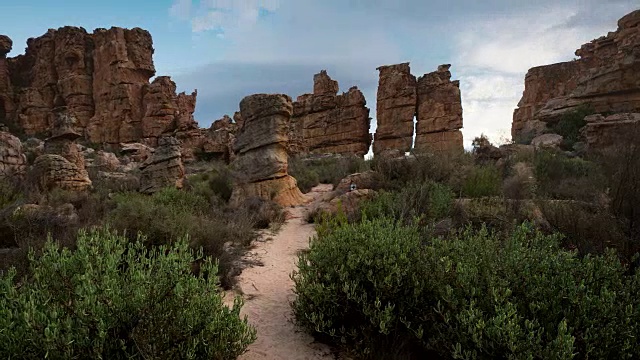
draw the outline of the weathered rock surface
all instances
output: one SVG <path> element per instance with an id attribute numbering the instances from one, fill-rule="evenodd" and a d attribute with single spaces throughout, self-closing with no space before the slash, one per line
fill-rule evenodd
<path id="1" fill-rule="evenodd" d="M 395 64 L 378 67 L 379 73 L 379 81 L 377 93 L 377 104 L 376 111 L 377 127 L 374 139 L 373 150 L 374 154 L 381 154 L 388 150 L 398 150 L 404 153 L 410 150 L 412 146 L 414 129 L 414 117 L 416 112 L 417 96 L 417 85 L 415 76 L 411 75 L 409 63 Z"/>
<path id="2" fill-rule="evenodd" d="M 307 200 L 297 187 L 296 180 L 287 174 L 288 160 L 287 148 L 290 118 L 293 111 L 293 105 L 289 96 L 281 94 L 255 94 L 244 98 L 240 103 L 240 111 L 244 123 L 237 136 L 234 148 L 237 156 L 232 164 L 234 179 L 234 188 L 230 201 L 232 205 L 238 206 L 245 200 L 252 197 L 257 197 L 268 200 L 272 200 L 284 206 L 299 205 Z"/>
<path id="3" fill-rule="evenodd" d="M 548 125 L 557 122 L 564 114 L 586 106 L 598 113 L 640 112 L 640 9 L 620 19 L 616 31 L 585 44 L 574 53 L 580 58 L 573 61 L 532 68 L 528 72 L 525 79 L 525 91 L 514 113 L 511 133 L 514 139 L 531 139 L 545 131 Z"/>
<path id="4" fill-rule="evenodd" d="M 27 166 L 27 159 L 22 149 L 22 144 L 18 138 L 6 132 L 0 132 L 0 177 L 7 176 L 21 175 L 25 173 Z"/>
<path id="5" fill-rule="evenodd" d="M 622 113 L 611 115 L 606 117 L 600 114 L 591 115 L 586 117 L 587 124 L 583 130 L 587 145 L 589 149 L 600 150 L 612 147 L 622 142 L 630 143 L 637 142 L 640 137 L 640 113 Z"/>
<path id="6" fill-rule="evenodd" d="M 108 29 L 96 29 L 90 34 L 84 28 L 67 26 L 56 30 L 52 29 L 42 36 L 28 40 L 25 54 L 7 60 L 5 55 L 12 45 L 8 38 L 0 36 L 0 123 L 5 122 L 28 135 L 49 136 L 54 129 L 55 112 L 62 109 L 77 120 L 73 128 L 89 142 L 117 147 L 121 143 L 140 142 L 156 147 L 160 135 L 171 134 L 185 140 L 185 153 L 190 155 L 194 152 L 187 147 L 196 142 L 190 141 L 189 136 L 202 137 L 193 116 L 197 92 L 176 94 L 176 85 L 169 77 L 159 76 L 150 84 L 149 79 L 156 74 L 152 58 L 153 50 L 151 34 L 140 28 L 126 29 L 115 27 Z"/>
<path id="7" fill-rule="evenodd" d="M 547 134 L 543 134 L 536 137 L 531 141 L 531 145 L 535 148 L 559 148 L 563 141 L 563 136 L 556 134 L 549 133 Z"/>
<path id="8" fill-rule="evenodd" d="M 333 192 L 340 195 L 351 191 L 351 185 L 354 184 L 356 189 L 375 189 L 378 187 L 380 178 L 378 173 L 374 171 L 370 170 L 365 172 L 359 173 L 351 174 L 341 180 L 338 184 Z"/>
<path id="9" fill-rule="evenodd" d="M 356 87 L 351 87 L 348 92 L 338 95 L 339 88 L 337 81 L 331 79 L 324 69 L 319 73 L 314 75 L 314 94 L 306 94 L 299 96 L 293 104 L 293 113 L 289 136 L 289 152 L 294 154 L 303 153 L 319 153 L 352 154 L 363 156 L 368 152 L 371 143 L 369 110 L 366 106 L 366 101 L 361 91 Z"/>
<path id="10" fill-rule="evenodd" d="M 92 184 L 85 169 L 81 169 L 75 164 L 71 162 L 61 155 L 49 154 L 38 156 L 35 161 L 31 170 L 32 178 L 34 178 L 39 189 L 46 191 L 56 188 L 72 191 L 86 191 Z"/>
<path id="11" fill-rule="evenodd" d="M 140 167 L 141 172 L 140 183 L 140 192 L 150 194 L 154 193 L 166 187 L 175 187 L 179 189 L 183 187 L 185 172 L 182 161 L 179 141 L 174 137 L 166 136 L 158 139 L 158 146 L 153 153 Z"/>
<path id="12" fill-rule="evenodd" d="M 463 150 L 463 138 L 460 130 L 463 126 L 461 95 L 459 87 L 459 81 L 451 81 L 450 63 L 439 66 L 437 71 L 426 74 L 417 79 L 416 135 L 414 149 L 418 151 L 440 151 Z"/>
<path id="13" fill-rule="evenodd" d="M 440 65 L 437 71 L 425 74 L 416 80 L 415 76 L 411 75 L 409 63 L 396 64 L 379 67 L 380 75 L 378 90 L 377 116 L 378 126 L 376 132 L 373 150 L 375 155 L 397 153 L 403 154 L 412 148 L 414 129 L 414 118 L 416 119 L 415 134 L 415 143 L 413 147 L 415 151 L 463 151 L 463 139 L 460 130 L 463 125 L 461 98 L 459 86 L 459 81 L 451 81 L 450 64 Z"/>

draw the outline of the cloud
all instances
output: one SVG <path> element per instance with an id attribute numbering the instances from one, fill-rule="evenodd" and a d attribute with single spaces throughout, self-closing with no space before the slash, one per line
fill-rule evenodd
<path id="1" fill-rule="evenodd" d="M 633 9 L 632 1 L 606 1 L 584 0 L 579 3 L 569 1 L 546 4 L 537 8 L 506 15 L 496 15 L 489 19 L 478 18 L 474 21 L 470 21 L 455 34 L 454 63 L 458 65 L 463 99 L 465 144 L 470 143 L 472 138 L 483 133 L 496 142 L 501 142 L 510 132 L 513 111 L 516 107 L 524 89 L 524 76 L 529 68 L 542 65 L 571 60 L 574 56 L 574 51 L 584 43 L 616 29 L 616 20 Z"/>
<path id="2" fill-rule="evenodd" d="M 201 1 L 197 9 L 191 11 L 193 5 L 191 0 L 176 0 L 171 8 L 170 14 L 182 20 L 190 20 L 193 32 L 201 32 L 213 30 L 217 33 L 223 34 L 227 32 L 232 32 L 239 28 L 244 28 L 253 26 L 258 20 L 262 11 L 273 12 L 277 10 L 280 4 L 279 0 L 211 0 Z"/>
<path id="3" fill-rule="evenodd" d="M 374 119 L 378 74 L 375 68 L 380 65 L 410 61 L 415 75 L 436 70 L 438 64 L 451 63 L 454 77 L 461 80 L 464 121 L 465 144 L 470 144 L 472 138 L 485 132 L 494 141 L 509 135 L 512 116 L 523 91 L 525 73 L 530 67 L 568 60 L 581 44 L 615 29 L 617 19 L 637 6 L 634 0 L 539 0 L 535 2 L 523 0 L 454 0 L 447 2 L 411 0 L 209 0 L 193 3 L 176 0 L 171 14 L 187 14 L 192 30 L 212 44 L 225 44 L 222 50 L 213 54 L 210 64 L 174 76 L 178 84 L 186 89 L 198 88 L 198 104 L 196 116 L 204 126 L 214 119 L 237 110 L 239 101 L 245 96 L 257 92 L 281 92 L 294 96 L 311 91 L 313 74 L 324 68 L 339 82 L 343 91 L 357 84 L 365 95 Z"/>

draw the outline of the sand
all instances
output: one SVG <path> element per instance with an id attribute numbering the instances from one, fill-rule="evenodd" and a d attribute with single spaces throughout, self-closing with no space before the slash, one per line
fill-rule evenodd
<path id="1" fill-rule="evenodd" d="M 236 293 L 241 293 L 245 301 L 241 314 L 247 315 L 249 322 L 257 329 L 257 339 L 239 359 L 247 360 L 258 359 L 284 359 L 291 360 L 336 359 L 330 347 L 314 341 L 313 337 L 295 325 L 290 303 L 296 298 L 292 291 L 293 285 L 290 275 L 296 268 L 297 252 L 308 248 L 310 237 L 314 235 L 314 226 L 305 222 L 305 214 L 310 205 L 288 208 L 288 220 L 272 238 L 256 242 L 256 247 L 244 256 L 250 262 L 263 264 L 263 266 L 257 265 L 244 269 L 239 277 Z M 308 194 L 316 201 L 332 189 L 330 185 L 319 185 Z M 232 300 L 233 296 L 227 296 L 227 300 Z"/>

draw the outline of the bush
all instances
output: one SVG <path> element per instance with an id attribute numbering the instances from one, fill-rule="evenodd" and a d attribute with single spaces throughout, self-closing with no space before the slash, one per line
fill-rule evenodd
<path id="1" fill-rule="evenodd" d="M 289 174 L 295 178 L 301 191 L 306 193 L 313 187 L 321 183 L 326 184 L 332 184 L 335 188 L 339 181 L 348 175 L 368 170 L 365 161 L 361 158 L 354 155 L 349 156 L 337 156 L 313 158 L 294 158 L 289 160 Z"/>
<path id="2" fill-rule="evenodd" d="M 232 195 L 233 187 L 232 175 L 228 167 L 224 164 L 218 163 L 214 163 L 213 169 L 203 173 L 191 176 L 188 179 L 186 188 L 208 199 L 216 197 L 226 202 L 228 202 Z"/>
<path id="3" fill-rule="evenodd" d="M 636 296 L 640 288 L 640 274 L 629 275 L 614 253 L 609 251 L 603 256 L 580 257 L 559 248 L 559 236 L 547 236 L 532 231 L 526 223 L 508 237 L 502 238 L 483 229 L 477 231 L 469 229 L 447 239 L 421 239 L 419 227 L 398 225 L 394 220 L 381 218 L 351 224 L 336 220 L 320 225 L 308 252 L 299 255 L 298 270 L 293 276 L 297 298 L 293 304 L 296 321 L 311 332 L 356 349 L 358 354 L 371 357 L 372 349 L 397 351 L 401 347 L 418 358 L 425 358 L 429 350 L 444 358 L 473 359 L 510 358 L 514 359 L 633 358 L 640 356 L 640 299 Z M 376 354 L 376 358 L 384 358 L 384 354 Z"/>
<path id="4" fill-rule="evenodd" d="M 464 196 L 475 198 L 479 197 L 496 196 L 501 193 L 502 179 L 500 172 L 494 165 L 481 165 L 473 168 L 470 173 L 463 182 L 462 192 Z"/>
<path id="5" fill-rule="evenodd" d="M 536 152 L 534 160 L 535 174 L 538 184 L 538 190 L 540 194 L 551 198 L 577 200 L 592 202 L 597 201 L 603 189 L 603 180 L 600 168 L 595 163 L 579 158 L 568 158 L 564 154 L 545 150 Z"/>
<path id="6" fill-rule="evenodd" d="M 162 359 L 172 358 L 197 359 L 203 358 L 232 359 L 243 353 L 248 345 L 255 340 L 255 332 L 239 314 L 242 303 L 240 299 L 236 299 L 231 309 L 224 305 L 216 283 L 216 264 L 209 259 L 205 260 L 197 277 L 191 274 L 191 263 L 202 259 L 202 251 L 195 255 L 188 248 L 186 241 L 179 241 L 171 246 L 147 250 L 140 241 L 132 242 L 106 229 L 88 233 L 83 231 L 78 235 L 77 250 L 61 249 L 51 241 L 46 244 L 41 258 L 30 255 L 32 276 L 16 286 L 14 282 L 15 270 L 0 277 L 0 357 L 8 359 L 77 358 L 121 359 L 129 358 Z"/>
<path id="7" fill-rule="evenodd" d="M 582 106 L 573 111 L 563 114 L 559 121 L 552 127 L 553 132 L 562 136 L 563 138 L 562 148 L 569 150 L 572 150 L 574 144 L 580 140 L 580 134 L 579 130 L 586 125 L 585 117 L 589 115 L 593 114 L 593 110 L 586 106 Z"/>
<path id="8" fill-rule="evenodd" d="M 188 235 L 192 248 L 196 249 L 202 247 L 205 255 L 220 259 L 219 268 L 224 287 L 230 286 L 232 279 L 225 275 L 230 272 L 233 265 L 233 259 L 226 253 L 224 244 L 228 242 L 241 245 L 248 245 L 256 236 L 254 231 L 255 219 L 249 217 L 251 213 L 243 212 L 225 212 L 221 206 L 213 206 L 202 196 L 196 193 L 178 190 L 174 188 L 167 188 L 151 196 L 136 193 L 120 194 L 114 196 L 115 207 L 107 216 L 106 220 L 113 228 L 126 234 L 131 240 L 135 240 L 138 233 L 144 234 L 146 243 L 150 245 L 166 245 Z"/>
<path id="9" fill-rule="evenodd" d="M 425 219 L 435 220 L 445 218 L 450 214 L 452 207 L 454 195 L 450 189 L 445 185 L 432 182 L 426 182 L 424 183 L 412 183 L 397 191 L 385 192 L 370 200 L 363 203 L 360 207 L 361 214 L 367 218 L 381 218 L 386 217 L 408 223 Z"/>

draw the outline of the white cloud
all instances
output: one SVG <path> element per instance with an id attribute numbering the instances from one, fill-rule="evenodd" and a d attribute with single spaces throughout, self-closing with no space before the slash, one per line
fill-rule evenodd
<path id="1" fill-rule="evenodd" d="M 192 0 L 175 0 L 175 1 L 169 10 L 170 15 L 175 17 L 181 20 L 187 20 L 190 18 L 191 14 Z"/>
<path id="2" fill-rule="evenodd" d="M 513 111 L 517 106 L 524 89 L 524 78 L 527 71 L 531 67 L 571 60 L 574 56 L 574 51 L 582 44 L 616 29 L 615 20 L 626 12 L 617 14 L 603 13 L 600 4 L 568 3 L 562 4 L 555 4 L 532 11 L 513 13 L 503 17 L 498 16 L 470 22 L 455 35 L 454 56 L 454 64 L 460 67 L 459 75 L 461 82 L 461 88 L 464 113 L 464 124 L 465 146 L 475 137 L 483 133 L 495 142 L 503 142 L 504 137 L 509 137 Z M 607 19 L 596 22 L 582 21 L 578 20 L 592 18 L 591 12 L 600 11 L 601 17 Z"/>
<path id="3" fill-rule="evenodd" d="M 239 29 L 254 26 L 258 20 L 261 10 L 272 12 L 276 11 L 280 5 L 280 0 L 208 0 L 200 2 L 198 8 L 191 12 L 193 5 L 191 0 L 176 0 L 170 9 L 170 14 L 184 20 L 190 19 L 193 32 L 214 31 L 221 33 L 233 32 Z"/>

